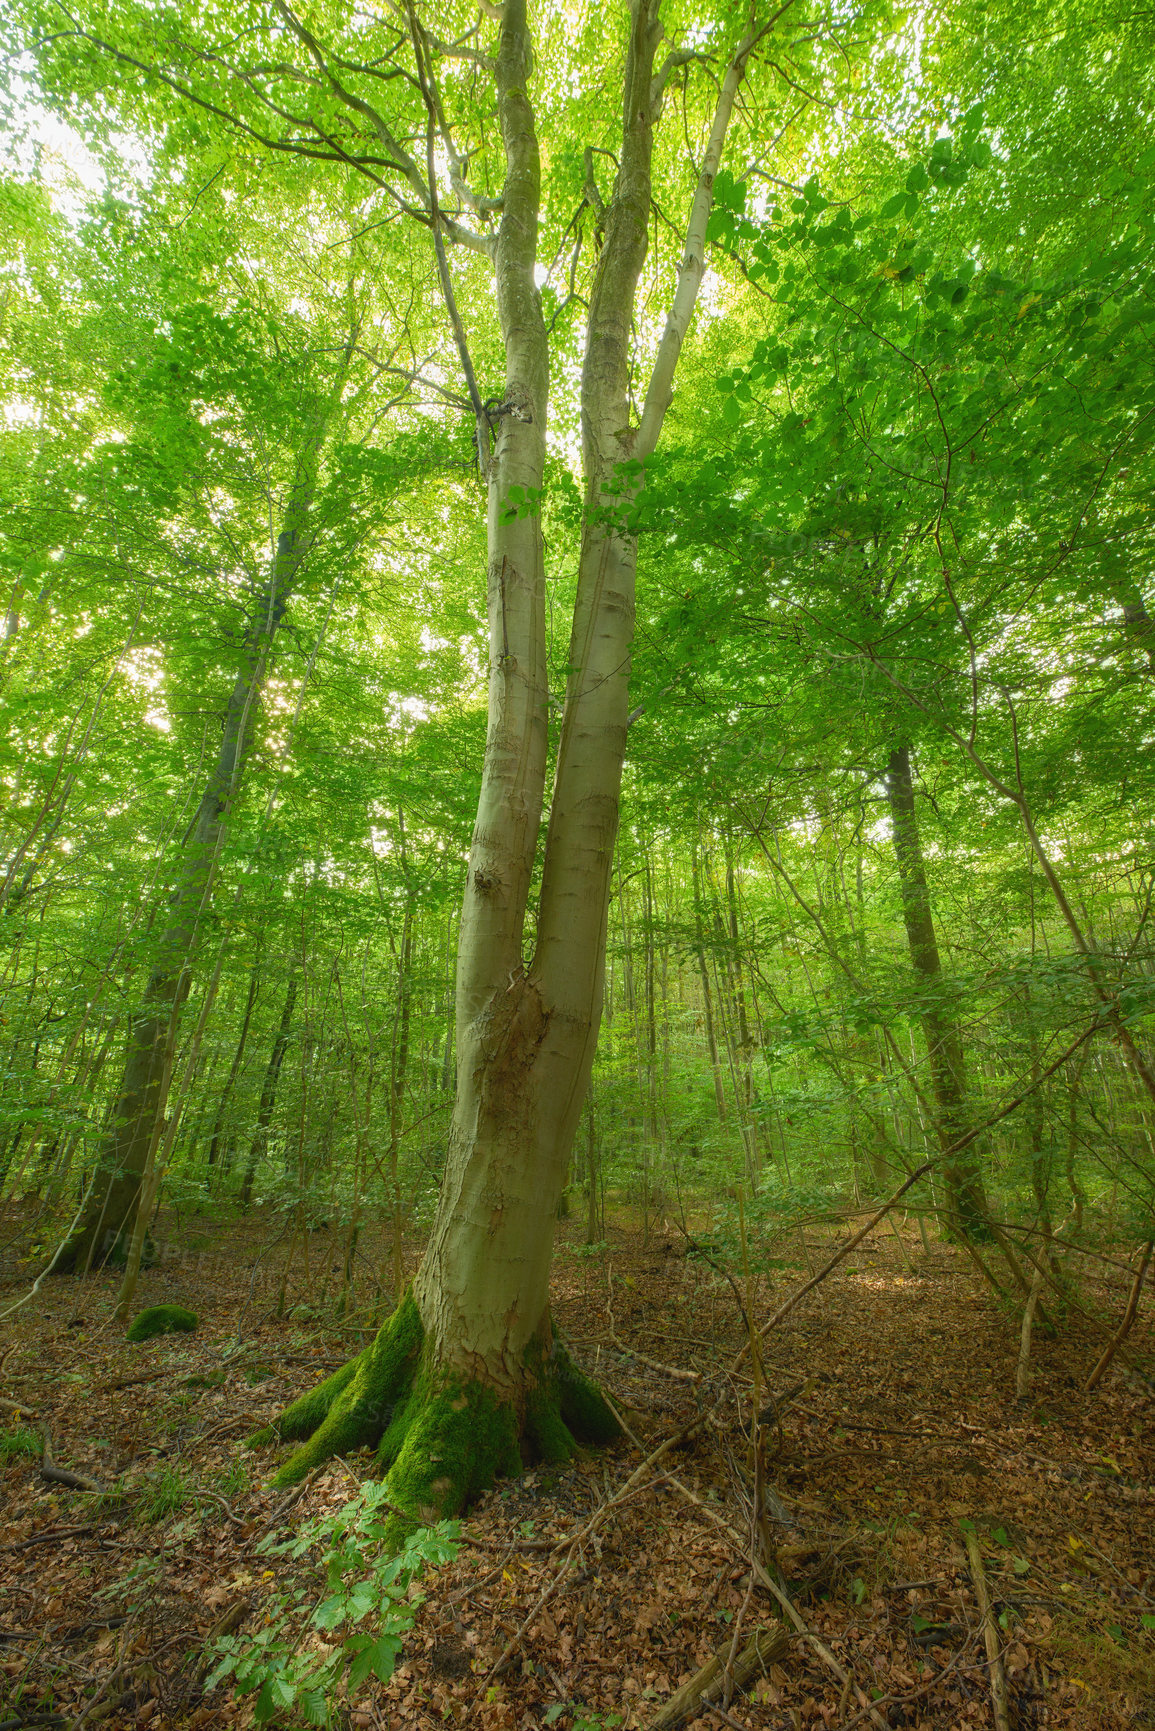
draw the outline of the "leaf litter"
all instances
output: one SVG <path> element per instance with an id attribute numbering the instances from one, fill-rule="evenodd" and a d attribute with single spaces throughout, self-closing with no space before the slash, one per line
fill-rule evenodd
<path id="1" fill-rule="evenodd" d="M 958 1731 L 998 1724 L 982 1592 L 1012 1726 L 1098 1731 L 1155 1724 L 1155 1490 L 1150 1383 L 1132 1366 L 1151 1362 L 1154 1330 L 1149 1302 L 1129 1339 L 1131 1368 L 1117 1363 L 1092 1395 L 1082 1389 L 1102 1342 L 1078 1320 L 1034 1341 L 1030 1399 L 1015 1400 L 1018 1317 L 1000 1310 L 960 1250 L 880 1235 L 863 1243 L 764 1340 L 765 1388 L 754 1440 L 751 1379 L 733 1364 L 746 1338 L 731 1284 L 678 1240 L 611 1227 L 608 1246 L 592 1254 L 564 1234 L 554 1273 L 555 1319 L 585 1367 L 602 1381 L 630 1435 L 614 1448 L 498 1485 L 464 1517 L 459 1555 L 429 1578 L 394 1676 L 332 1703 L 334 1724 L 402 1731 L 461 1724 L 487 1731 L 644 1731 L 703 1665 L 722 1655 L 721 1691 L 680 1721 L 686 1727 L 846 1728 L 867 1725 Z M 255 1630 L 284 1566 L 256 1551 L 261 1536 L 340 1509 L 369 1471 L 369 1457 L 331 1462 L 288 1504 L 268 1488 L 277 1451 L 245 1449 L 243 1437 L 347 1356 L 358 1324 L 324 1317 L 316 1270 L 290 1270 L 283 1303 L 254 1304 L 251 1276 L 263 1229 L 252 1222 L 221 1233 L 211 1265 L 146 1271 L 138 1302 L 182 1301 L 201 1313 L 201 1332 L 130 1346 L 110 1323 L 116 1277 L 49 1283 L 10 1320 L 2 1364 L 6 1451 L 0 1465 L 0 1726 L 229 1727 L 253 1723 L 252 1698 L 204 1688 L 215 1632 Z M 741 1691 L 728 1690 L 726 1669 L 759 1632 L 783 1627 L 780 1653 Z M 753 1281 L 756 1315 L 766 1317 L 808 1271 L 779 1263 Z M 43 1480 L 37 1452 L 47 1428 L 56 1466 L 106 1487 L 103 1495 Z M 839 1227 L 808 1227 L 807 1259 L 837 1247 Z M 1126 1279 L 1099 1297 L 1105 1315 L 1120 1313 Z M 4 1283 L 15 1297 L 26 1289 L 18 1267 Z"/>

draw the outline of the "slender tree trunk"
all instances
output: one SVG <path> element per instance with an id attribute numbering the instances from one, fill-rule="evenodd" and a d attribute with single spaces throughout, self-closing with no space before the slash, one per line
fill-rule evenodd
<path id="1" fill-rule="evenodd" d="M 888 765 L 887 787 L 904 920 L 911 962 L 925 1004 L 920 1013 L 925 1036 L 940 1139 L 944 1147 L 962 1138 L 970 1128 L 962 1046 L 958 1030 L 943 997 L 942 970 L 927 883 L 912 782 L 909 749 L 904 745 L 893 750 Z M 972 1146 L 944 1165 L 951 1229 L 969 1237 L 988 1235 L 989 1229 L 981 1166 Z"/>
<path id="2" fill-rule="evenodd" d="M 723 1082 L 715 1026 L 711 987 L 706 960 L 701 900 L 699 857 L 697 845 L 694 846 L 692 862 L 695 929 L 695 951 L 701 985 L 706 1036 L 714 1089 L 715 1100 L 719 1121 L 725 1125 L 727 1115 Z"/>
<path id="3" fill-rule="evenodd" d="M 259 989 L 259 966 L 255 962 L 251 968 L 246 1004 L 239 1036 L 230 1069 L 220 1095 L 214 1119 L 206 1161 L 206 1165 L 212 1169 L 217 1163 L 225 1115 L 245 1053 L 252 1015 Z"/>
<path id="4" fill-rule="evenodd" d="M 263 1079 L 256 1124 L 239 1196 L 240 1207 L 245 1210 L 250 1206 L 254 1179 L 259 1163 L 266 1153 L 269 1133 L 275 1105 L 280 1072 L 290 1038 L 298 983 L 295 964 L 291 964 L 289 978 L 280 1021 Z"/>
<path id="5" fill-rule="evenodd" d="M 132 1018 L 124 1071 L 110 1136 L 102 1156 L 102 1167 L 81 1224 L 54 1266 L 54 1272 L 84 1271 L 121 1251 L 141 1194 L 142 1176 L 164 1117 L 169 1074 L 165 1056 L 174 1046 L 181 1013 L 191 985 L 191 966 L 200 917 L 210 897 L 224 829 L 239 788 L 253 720 L 275 635 L 311 544 L 310 523 L 321 446 L 335 395 L 326 409 L 318 409 L 302 445 L 266 591 L 260 596 L 226 712 L 217 758 L 181 852 L 168 917 L 139 1007 Z"/>

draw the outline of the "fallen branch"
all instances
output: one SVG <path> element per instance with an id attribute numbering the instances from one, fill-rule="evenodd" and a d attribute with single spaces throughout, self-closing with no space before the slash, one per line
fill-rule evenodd
<path id="1" fill-rule="evenodd" d="M 79 1537 L 90 1536 L 100 1530 L 97 1525 L 91 1524 L 55 1528 L 33 1535 L 23 1540 L 4 1545 L 0 1550 L 9 1551 L 21 1551 L 49 1543 L 62 1542 Z"/>
<path id="2" fill-rule="evenodd" d="M 611 1330 L 609 1338 L 616 1350 L 624 1356 L 635 1360 L 639 1363 L 665 1376 L 682 1381 L 696 1383 L 701 1381 L 705 1373 L 678 1368 L 653 1359 L 631 1347 L 625 1346 Z"/>
<path id="3" fill-rule="evenodd" d="M 730 1643 L 713 1655 L 701 1669 L 669 1699 L 650 1723 L 650 1731 L 672 1731 L 683 1719 L 704 1706 L 713 1707 L 725 1686 L 727 1669 L 735 1689 L 744 1689 L 754 1676 L 785 1655 L 789 1645 L 789 1637 L 780 1625 L 773 1629 L 759 1628 L 731 1665 L 727 1665 Z"/>
<path id="4" fill-rule="evenodd" d="M 43 1449 L 39 1475 L 48 1482 L 59 1484 L 67 1488 L 100 1495 L 106 1494 L 106 1488 L 97 1480 L 86 1474 L 74 1472 L 58 1467 L 53 1459 L 50 1433 L 46 1423 L 43 1428 Z"/>
<path id="5" fill-rule="evenodd" d="M 988 1662 L 992 1703 L 996 1731 L 1011 1731 L 1011 1723 L 1006 1678 L 1001 1656 L 998 1634 L 977 1536 L 973 1531 L 967 1531 L 964 1536 L 982 1622 L 982 1629 Z"/>
<path id="6" fill-rule="evenodd" d="M 867 1714 L 881 1731 L 888 1731 L 888 1727 L 860 1687 L 816 1634 L 811 1631 L 783 1590 L 777 1585 L 764 1567 L 749 1553 L 741 1534 L 674 1475 L 669 1474 L 670 1484 L 728 1536 L 739 1552 L 749 1563 L 758 1581 L 777 1601 L 801 1637 L 806 1640 L 848 1691 L 852 1689 Z"/>

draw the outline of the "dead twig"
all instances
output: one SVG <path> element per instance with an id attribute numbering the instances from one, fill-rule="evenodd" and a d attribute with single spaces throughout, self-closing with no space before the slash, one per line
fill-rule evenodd
<path id="1" fill-rule="evenodd" d="M 43 1450 L 39 1472 L 41 1477 L 48 1482 L 59 1484 L 67 1488 L 92 1494 L 105 1495 L 107 1490 L 99 1481 L 89 1475 L 72 1471 L 58 1467 L 53 1460 L 51 1437 L 48 1426 L 45 1422 L 42 1427 Z"/>
<path id="2" fill-rule="evenodd" d="M 747 1558 L 747 1548 L 741 1534 L 671 1473 L 670 1482 L 683 1496 L 697 1507 L 723 1532 L 750 1563 L 759 1582 L 777 1601 L 799 1634 L 816 1651 L 823 1662 L 847 1689 L 852 1689 L 864 1710 L 881 1731 L 888 1731 L 886 1724 L 860 1687 L 816 1634 L 811 1631 L 783 1590 L 776 1584 L 763 1566 L 755 1558 Z"/>
<path id="3" fill-rule="evenodd" d="M 990 1688 L 996 1731 L 1012 1731 L 1006 1678 L 1001 1656 L 998 1634 L 977 1536 L 973 1530 L 965 1533 L 965 1542 L 982 1622 L 982 1629 L 990 1677 Z"/>

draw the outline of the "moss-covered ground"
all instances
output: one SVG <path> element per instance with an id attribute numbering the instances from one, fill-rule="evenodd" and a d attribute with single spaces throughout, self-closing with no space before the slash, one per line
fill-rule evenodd
<path id="1" fill-rule="evenodd" d="M 190 1310 L 174 1304 L 163 1304 L 149 1307 L 139 1312 L 130 1324 L 126 1334 L 127 1341 L 140 1343 L 165 1334 L 195 1332 L 199 1325 L 198 1315 Z"/>

